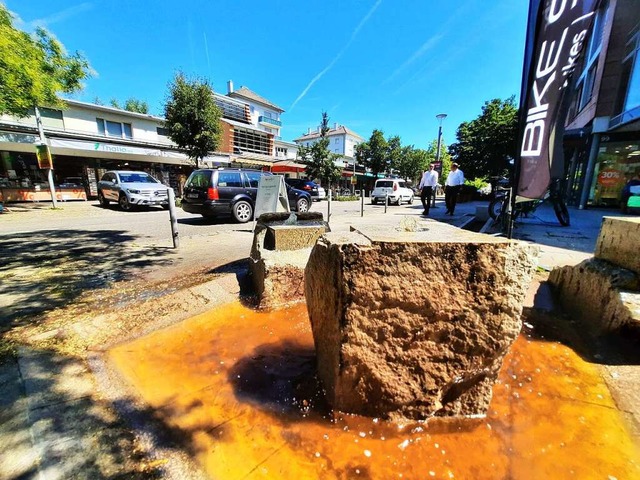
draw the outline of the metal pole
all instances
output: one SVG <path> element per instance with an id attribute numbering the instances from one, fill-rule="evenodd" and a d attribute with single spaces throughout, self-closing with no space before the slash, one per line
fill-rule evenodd
<path id="1" fill-rule="evenodd" d="M 436 162 L 440 162 L 441 136 L 442 138 L 442 124 L 440 123 L 438 132 L 437 145 L 436 158 Z M 433 191 L 432 208 L 436 208 L 436 203 L 437 185 L 433 187 Z M 439 169 L 442 171 L 442 168 Z"/>
<path id="2" fill-rule="evenodd" d="M 385 215 L 387 213 L 388 199 L 388 194 L 385 194 L 385 206 L 384 211 Z"/>
<path id="3" fill-rule="evenodd" d="M 57 206 L 53 176 L 53 169 L 49 167 L 47 175 L 51 197 L 52 205 L 53 208 L 57 208 Z M 38 127 L 39 135 L 41 143 L 45 145 L 47 144 L 46 137 L 45 138 L 43 127 L 39 110 L 37 106 L 34 107 L 35 111 L 36 122 Z"/>
<path id="4" fill-rule="evenodd" d="M 175 194 L 173 188 L 168 188 L 168 195 L 169 209 L 173 247 L 178 248 L 180 243 L 179 238 L 179 233 L 177 229 L 177 224 L 175 202 Z"/>
<path id="5" fill-rule="evenodd" d="M 353 179 L 356 180 L 356 161 L 354 157 L 353 164 Z M 356 182 L 352 181 L 352 191 L 354 196 L 355 196 L 355 192 L 357 180 Z"/>
<path id="6" fill-rule="evenodd" d="M 332 192 L 331 186 L 329 186 L 328 200 L 327 207 L 327 222 L 329 222 L 330 221 L 331 213 Z"/>
<path id="7" fill-rule="evenodd" d="M 585 209 L 588 201 L 594 174 L 596 161 L 600 144 L 600 133 L 594 133 L 591 142 L 592 142 L 587 166 L 583 181 L 582 182 L 582 187 L 579 205 L 579 209 Z"/>
<path id="8" fill-rule="evenodd" d="M 364 215 L 364 187 L 361 191 L 361 217 L 365 216 Z"/>

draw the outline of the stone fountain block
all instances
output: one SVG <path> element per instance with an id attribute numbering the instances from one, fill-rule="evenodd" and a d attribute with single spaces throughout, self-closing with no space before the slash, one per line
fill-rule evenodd
<path id="1" fill-rule="evenodd" d="M 424 419 L 431 416 L 466 416 L 485 415 L 491 399 L 493 385 L 506 353 L 520 332 L 523 301 L 537 263 L 538 249 L 527 244 L 465 231 L 443 224 L 434 222 L 426 231 L 412 232 L 384 231 L 376 227 L 361 227 L 350 233 L 329 233 L 320 238 L 313 249 L 305 271 L 305 295 L 315 343 L 319 378 L 323 383 L 329 403 L 340 411 L 385 418 Z"/>
<path id="2" fill-rule="evenodd" d="M 304 300 L 304 270 L 313 246 L 319 237 L 331 230 L 320 212 L 307 212 L 299 214 L 271 213 L 261 215 L 256 225 L 250 259 L 250 267 L 253 283 L 261 308 L 273 308 Z"/>
<path id="3" fill-rule="evenodd" d="M 616 217 L 604 217 L 602 223 L 595 250 L 594 257 L 601 259 L 606 260 L 618 266 L 633 271 L 640 276 L 640 258 L 638 244 L 638 238 L 640 238 L 640 218 Z"/>

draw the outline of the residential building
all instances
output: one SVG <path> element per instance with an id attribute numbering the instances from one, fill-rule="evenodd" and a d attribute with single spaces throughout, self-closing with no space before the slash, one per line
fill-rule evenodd
<path id="1" fill-rule="evenodd" d="M 97 182 L 108 169 L 144 170 L 175 189 L 179 196 L 182 192 L 182 186 L 195 165 L 169 138 L 163 118 L 74 100 L 65 100 L 67 108 L 63 110 L 46 108 L 39 108 L 44 137 L 52 153 L 54 164 L 54 184 L 59 199 L 85 199 L 97 196 Z M 216 103 L 222 111 L 222 137 L 219 149 L 202 160 L 199 166 L 211 167 L 228 165 L 270 169 L 277 160 L 295 159 L 297 148 L 295 144 L 278 140 L 281 109 L 243 86 L 235 95 L 214 94 Z M 23 119 L 6 115 L 0 116 L 0 201 L 44 201 L 50 198 L 47 170 L 39 170 L 35 153 L 36 145 L 42 144 L 34 112 Z M 269 130 L 264 119 L 269 113 L 278 124 L 277 128 Z"/>
<path id="2" fill-rule="evenodd" d="M 192 169 L 192 162 L 168 139 L 163 118 L 72 100 L 66 100 L 67 106 L 65 110 L 40 108 L 44 136 L 53 156 L 54 178 L 60 200 L 93 197 L 97 196 L 97 182 L 106 170 L 122 168 L 144 170 L 180 192 L 180 186 Z M 0 116 L 0 201 L 29 201 L 48 200 L 50 196 L 46 170 L 39 170 L 34 147 L 41 143 L 34 110 L 32 114 L 24 118 L 17 118 L 6 115 Z M 213 155 L 204 160 L 207 165 L 229 164 L 229 157 Z"/>
<path id="3" fill-rule="evenodd" d="M 605 0 L 601 4 L 594 21 L 592 35 L 585 44 L 583 56 L 575 71 L 575 94 L 568 112 L 564 141 L 567 166 L 567 194 L 569 202 L 582 208 L 589 206 L 606 207 L 619 207 L 623 185 L 640 172 L 640 0 Z"/>

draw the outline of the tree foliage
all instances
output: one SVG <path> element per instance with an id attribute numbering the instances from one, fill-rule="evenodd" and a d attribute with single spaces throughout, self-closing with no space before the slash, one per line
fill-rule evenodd
<path id="1" fill-rule="evenodd" d="M 368 141 L 362 143 L 357 146 L 355 155 L 358 162 L 371 170 L 375 179 L 379 173 L 390 171 L 390 166 L 389 154 L 390 150 L 388 141 L 385 139 L 382 131 L 375 129 Z"/>
<path id="2" fill-rule="evenodd" d="M 169 137 L 180 148 L 186 151 L 189 158 L 193 160 L 198 169 L 200 160 L 218 148 L 221 135 L 221 127 L 220 122 L 221 112 L 215 103 L 212 88 L 208 82 L 195 79 L 191 80 L 186 78 L 184 74 L 178 73 L 169 85 L 169 90 L 164 109 L 165 125 L 169 132 Z"/>
<path id="3" fill-rule="evenodd" d="M 394 170 L 403 178 L 415 182 L 419 182 L 422 172 L 427 169 L 430 160 L 425 150 L 417 149 L 412 146 L 402 147 L 402 153 L 398 161 L 394 166 Z"/>
<path id="4" fill-rule="evenodd" d="M 330 139 L 326 136 L 329 129 L 329 118 L 326 112 L 323 112 L 320 130 L 320 139 L 308 147 L 302 146 L 298 147 L 298 155 L 302 161 L 306 164 L 306 172 L 310 179 L 320 179 L 322 183 L 330 187 L 340 179 L 342 170 L 342 166 L 336 165 L 335 161 L 341 156 L 330 152 L 329 148 Z"/>
<path id="5" fill-rule="evenodd" d="M 67 55 L 62 44 L 50 36 L 44 29 L 38 28 L 33 36 L 14 27 L 12 17 L 4 5 L 0 4 L 0 114 L 5 113 L 25 118 L 35 106 L 43 106 L 63 108 L 65 103 L 57 96 L 62 93 L 70 93 L 81 89 L 83 80 L 89 77 L 89 65 L 86 59 L 80 54 Z"/>
<path id="6" fill-rule="evenodd" d="M 439 161 L 442 163 L 441 172 L 439 179 L 439 183 L 443 186 L 450 171 L 452 161 L 451 156 L 447 149 L 446 144 L 441 140 L 440 150 L 440 154 Z M 427 161 L 427 165 L 437 160 L 437 139 L 434 139 L 427 148 L 426 153 Z M 466 170 L 465 173 L 466 176 Z"/>
<path id="7" fill-rule="evenodd" d="M 143 114 L 148 114 L 149 110 L 147 102 L 134 98 L 128 98 L 125 102 L 124 109 L 128 111 Z"/>
<path id="8" fill-rule="evenodd" d="M 506 100 L 496 99 L 486 101 L 482 109 L 482 113 L 474 120 L 460 124 L 456 133 L 457 143 L 451 144 L 450 151 L 454 159 L 458 162 L 468 178 L 492 176 L 503 176 L 507 174 L 510 167 L 509 161 L 517 155 L 518 112 L 514 95 Z"/>

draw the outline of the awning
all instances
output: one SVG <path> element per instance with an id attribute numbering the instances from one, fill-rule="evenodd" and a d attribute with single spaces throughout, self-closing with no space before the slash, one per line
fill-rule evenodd
<path id="1" fill-rule="evenodd" d="M 232 161 L 232 163 L 237 164 L 244 164 L 262 166 L 267 166 L 271 167 L 273 164 L 273 162 L 262 160 L 254 159 L 239 157 L 234 157 Z"/>
<path id="2" fill-rule="evenodd" d="M 306 165 L 302 164 L 289 160 L 280 161 L 276 162 L 272 165 L 271 171 L 275 173 L 284 173 L 288 172 L 299 173 L 304 172 L 306 168 Z"/>

